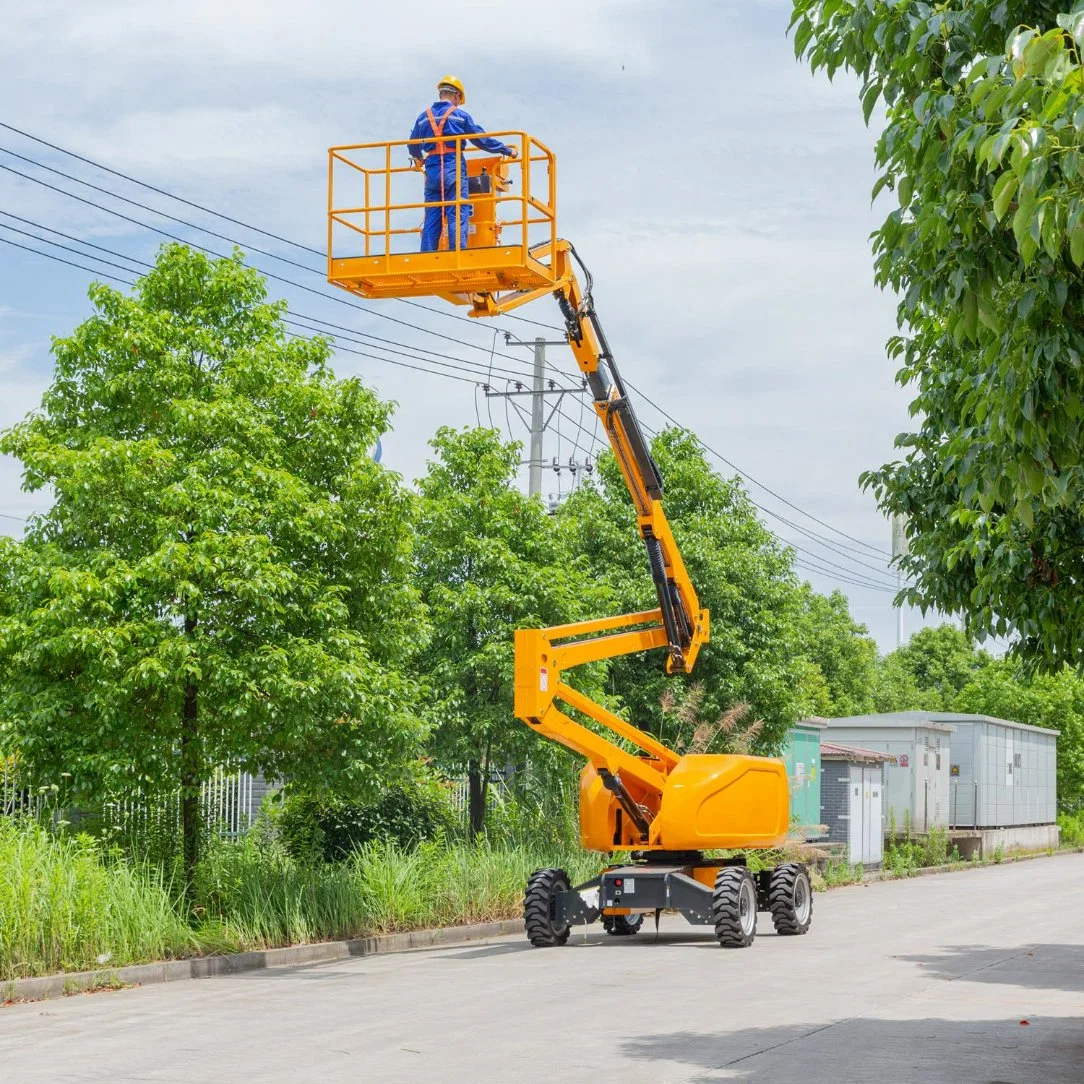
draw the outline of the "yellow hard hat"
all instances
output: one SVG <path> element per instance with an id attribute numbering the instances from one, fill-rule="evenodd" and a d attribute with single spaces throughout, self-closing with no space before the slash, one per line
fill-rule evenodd
<path id="1" fill-rule="evenodd" d="M 464 104 L 466 100 L 466 94 L 463 84 L 459 78 L 453 75 L 446 75 L 440 79 L 437 86 L 438 92 L 443 89 L 450 88 L 456 91 L 461 96 L 461 100 Z"/>

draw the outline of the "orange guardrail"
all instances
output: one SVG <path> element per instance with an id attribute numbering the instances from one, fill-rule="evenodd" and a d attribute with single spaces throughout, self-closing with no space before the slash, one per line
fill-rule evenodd
<path id="1" fill-rule="evenodd" d="M 450 198 L 426 202 L 424 167 L 410 158 L 409 148 L 433 142 L 433 138 L 369 143 L 332 147 L 329 151 L 328 190 L 328 281 L 369 297 L 441 294 L 457 301 L 461 291 L 494 292 L 507 289 L 538 288 L 555 281 L 552 264 L 557 238 L 556 211 L 556 160 L 549 148 L 524 131 L 442 136 L 442 142 L 455 147 L 455 178 L 467 170 L 468 192 L 457 185 Z M 466 243 L 448 244 L 448 230 L 443 230 L 439 251 L 423 253 L 419 249 L 425 211 L 445 207 L 441 218 L 459 223 L 463 205 L 471 208 Z M 516 158 L 499 157 L 472 145 L 472 140 L 484 137 L 499 139 L 519 151 Z"/>

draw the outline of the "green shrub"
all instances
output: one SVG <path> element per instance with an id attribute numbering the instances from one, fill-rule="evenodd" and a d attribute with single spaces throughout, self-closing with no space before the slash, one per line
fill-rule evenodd
<path id="1" fill-rule="evenodd" d="M 923 840 L 922 845 L 921 864 L 923 868 L 947 864 L 949 857 L 949 851 L 947 830 L 939 826 L 930 830 Z"/>
<path id="2" fill-rule="evenodd" d="M 579 846 L 580 831 L 578 806 L 579 786 L 578 777 L 570 774 L 564 777 L 551 778 L 539 783 L 529 777 L 520 779 L 512 789 L 490 787 L 490 801 L 485 832 L 487 839 L 495 845 L 508 848 L 523 847 L 532 850 L 542 849 L 563 850 L 574 849 Z"/>
<path id="3" fill-rule="evenodd" d="M 836 862 L 827 865 L 822 872 L 821 876 L 826 887 L 833 887 L 850 884 L 860 883 L 864 880 L 865 870 L 861 863 Z"/>
<path id="4" fill-rule="evenodd" d="M 1084 811 L 1075 813 L 1065 813 L 1059 814 L 1057 820 L 1060 830 L 1060 845 L 1067 847 L 1075 847 L 1084 845 Z"/>
<path id="5" fill-rule="evenodd" d="M 189 923 L 181 896 L 154 866 L 107 853 L 101 842 L 85 836 L 59 836 L 31 821 L 0 818 L 0 979 L 126 964 L 174 956 L 204 954 L 518 917 L 528 876 L 538 867 L 561 866 L 577 884 L 599 872 L 599 859 L 580 851 L 429 841 L 408 848 L 392 842 L 371 842 L 354 851 L 347 861 L 331 863 L 296 861 L 273 833 L 252 831 L 237 842 L 210 838 L 197 874 L 194 912 Z"/>
<path id="6" fill-rule="evenodd" d="M 434 780 L 419 780 L 404 786 L 390 789 L 375 803 L 363 804 L 338 795 L 294 794 L 284 800 L 278 824 L 288 852 L 301 861 L 320 860 L 332 862 L 344 859 L 360 848 L 375 842 L 393 843 L 403 848 L 412 848 L 425 841 L 453 836 L 458 824 L 447 788 Z"/>

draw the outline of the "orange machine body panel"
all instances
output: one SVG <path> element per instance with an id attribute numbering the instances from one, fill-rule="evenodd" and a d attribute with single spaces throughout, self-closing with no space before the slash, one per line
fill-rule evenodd
<path id="1" fill-rule="evenodd" d="M 651 825 L 651 843 L 667 850 L 701 850 L 781 847 L 786 840 L 789 824 L 789 788 L 784 762 L 777 758 L 722 754 L 685 754 L 668 775 L 658 815 Z"/>
<path id="2" fill-rule="evenodd" d="M 676 851 L 781 847 L 786 840 L 789 824 L 789 788 L 784 763 L 776 758 L 723 754 L 687 754 L 669 771 L 661 798 L 626 776 L 629 791 L 651 820 L 650 842 L 646 847 L 593 766 L 589 762 L 581 772 L 580 803 L 581 843 L 587 849 L 602 851 L 621 849 Z"/>

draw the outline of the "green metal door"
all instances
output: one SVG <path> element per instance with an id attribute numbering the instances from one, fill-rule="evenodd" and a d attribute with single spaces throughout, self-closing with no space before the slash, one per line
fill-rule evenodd
<path id="1" fill-rule="evenodd" d="M 815 828 L 821 824 L 820 727 L 797 724 L 789 733 L 783 755 L 789 780 L 792 832 L 804 838 L 821 834 Z"/>

